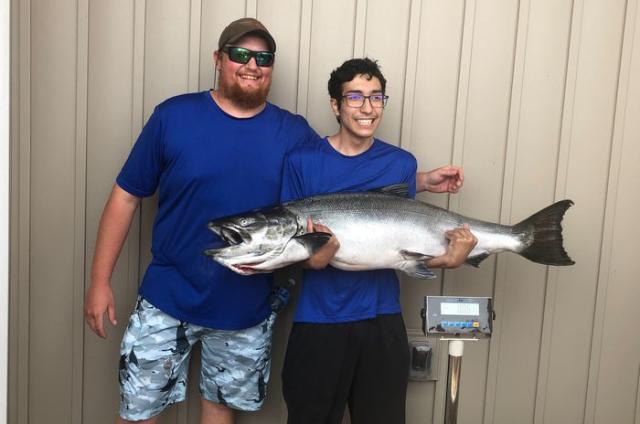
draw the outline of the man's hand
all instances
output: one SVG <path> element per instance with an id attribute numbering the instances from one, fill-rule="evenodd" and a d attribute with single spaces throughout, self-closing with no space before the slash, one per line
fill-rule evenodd
<path id="1" fill-rule="evenodd" d="M 116 325 L 116 313 L 110 281 L 115 264 L 126 238 L 135 211 L 140 203 L 141 199 L 127 192 L 116 184 L 114 184 L 111 194 L 103 212 L 100 222 L 91 272 L 91 285 L 86 295 L 84 308 L 85 320 L 91 329 L 100 337 L 106 338 L 103 322 L 104 315 L 106 312 L 111 324 Z"/>
<path id="2" fill-rule="evenodd" d="M 440 256 L 427 260 L 425 264 L 430 268 L 456 268 L 465 262 L 469 254 L 477 244 L 477 239 L 471 232 L 468 224 L 464 224 L 463 227 L 458 228 L 445 232 L 445 237 L 449 240 L 449 244 L 444 254 Z"/>
<path id="3" fill-rule="evenodd" d="M 109 283 L 104 283 L 96 284 L 92 283 L 86 295 L 84 310 L 85 320 L 92 331 L 102 338 L 106 338 L 107 336 L 104 326 L 104 315 L 106 311 L 109 320 L 114 327 L 117 324 L 115 307 L 112 290 Z"/>
<path id="4" fill-rule="evenodd" d="M 328 242 L 319 249 L 308 259 L 304 263 L 305 267 L 317 270 L 323 269 L 327 266 L 338 250 L 340 246 L 340 244 L 329 228 L 324 225 L 318 223 L 314 223 L 309 217 L 307 223 L 307 233 L 316 232 L 324 232 L 332 235 Z"/>
<path id="5" fill-rule="evenodd" d="M 463 169 L 460 167 L 449 165 L 450 166 L 445 166 L 426 172 L 418 172 L 416 180 L 417 188 L 416 186 L 417 192 L 427 191 L 435 193 L 457 193 L 460 188 L 462 187 L 464 179 Z"/>

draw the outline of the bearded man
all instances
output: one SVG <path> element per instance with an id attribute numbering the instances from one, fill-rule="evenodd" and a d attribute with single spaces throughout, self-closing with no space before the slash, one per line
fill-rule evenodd
<path id="1" fill-rule="evenodd" d="M 276 315 L 270 308 L 271 275 L 241 276 L 206 258 L 201 252 L 222 242 L 205 227 L 209 220 L 278 202 L 283 160 L 288 151 L 300 144 L 312 142 L 318 137 L 304 119 L 267 102 L 277 45 L 266 28 L 256 19 L 244 18 L 233 22 L 223 30 L 214 56 L 219 89 L 181 95 L 167 100 L 156 107 L 141 133 L 117 178 L 101 219 L 91 275 L 91 283 L 85 302 L 85 317 L 90 328 L 100 336 L 106 337 L 103 321 L 104 313 L 114 325 L 116 316 L 110 279 L 135 211 L 143 198 L 158 192 L 159 203 L 152 236 L 152 260 L 143 278 L 137 303 L 122 341 L 119 372 L 121 400 L 118 423 L 136 422 L 154 423 L 167 405 L 185 400 L 189 354 L 195 342 L 202 342 L 201 382 L 202 424 L 228 424 L 234 421 L 234 410 L 255 411 L 262 405 L 269 376 L 272 326 Z"/>

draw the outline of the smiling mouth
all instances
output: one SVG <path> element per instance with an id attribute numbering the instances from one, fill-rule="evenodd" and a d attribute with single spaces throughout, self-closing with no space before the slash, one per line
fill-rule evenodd
<path id="1" fill-rule="evenodd" d="M 372 126 L 374 121 L 374 119 L 373 118 L 369 118 L 367 119 L 355 119 L 355 120 L 359 125 L 364 126 Z"/>

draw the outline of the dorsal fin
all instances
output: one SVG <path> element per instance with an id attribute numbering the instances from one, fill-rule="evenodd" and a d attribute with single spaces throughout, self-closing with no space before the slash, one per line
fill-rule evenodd
<path id="1" fill-rule="evenodd" d="M 397 184 L 390 185 L 383 187 L 379 188 L 370 190 L 368 191 L 379 193 L 392 195 L 404 198 L 409 198 L 409 185 L 406 183 L 399 183 Z"/>

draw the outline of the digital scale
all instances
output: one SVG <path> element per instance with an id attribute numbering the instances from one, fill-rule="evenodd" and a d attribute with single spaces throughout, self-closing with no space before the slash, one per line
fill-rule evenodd
<path id="1" fill-rule="evenodd" d="M 492 307 L 492 299 L 487 297 L 464 297 L 442 296 L 425 296 L 424 301 L 423 330 L 426 335 L 431 336 L 441 335 L 450 338 L 459 338 L 470 339 L 489 338 L 492 331 L 492 322 L 494 318 L 494 313 Z"/>
<path id="2" fill-rule="evenodd" d="M 448 341 L 449 360 L 448 364 L 447 391 L 445 410 L 445 424 L 455 424 L 457 420 L 458 399 L 461 365 L 465 341 L 475 341 L 491 337 L 493 320 L 495 319 L 491 298 L 485 297 L 425 296 L 424 301 L 424 308 L 421 312 L 423 323 L 423 331 L 427 337 L 437 337 L 443 341 Z"/>

